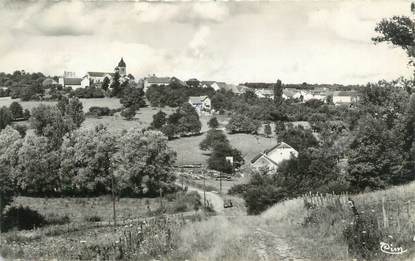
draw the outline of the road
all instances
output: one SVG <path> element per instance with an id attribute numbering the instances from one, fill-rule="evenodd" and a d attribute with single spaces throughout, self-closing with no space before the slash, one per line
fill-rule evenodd
<path id="1" fill-rule="evenodd" d="M 224 206 L 224 200 L 217 194 L 213 192 L 205 192 L 206 198 L 213 207 L 213 208 L 218 215 L 220 215 L 224 213 L 224 209 L 223 204 Z M 204 193 L 202 189 L 201 189 L 190 186 L 188 186 L 188 191 L 195 191 L 199 193 L 203 201 Z"/>
<path id="2" fill-rule="evenodd" d="M 206 198 L 213 207 L 217 215 L 225 216 L 229 219 L 257 218 L 257 222 L 251 226 L 245 226 L 248 231 L 246 238 L 243 240 L 247 240 L 258 255 L 258 260 L 267 261 L 305 261 L 308 260 L 295 254 L 289 241 L 285 238 L 276 233 L 268 231 L 267 225 L 263 222 L 261 222 L 260 217 L 246 216 L 246 210 L 229 208 L 225 210 L 223 206 L 224 202 L 223 198 L 219 194 L 212 192 L 206 192 Z M 203 199 L 203 190 L 188 185 L 188 191 L 197 191 Z"/>

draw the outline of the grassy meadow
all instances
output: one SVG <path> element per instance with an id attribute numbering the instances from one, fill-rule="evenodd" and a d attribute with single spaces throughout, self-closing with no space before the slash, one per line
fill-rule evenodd
<path id="1" fill-rule="evenodd" d="M 94 117 L 87 117 L 80 128 L 92 128 L 100 124 L 102 124 L 112 131 L 117 132 L 135 127 L 146 128 L 151 124 L 153 115 L 161 109 L 168 115 L 174 112 L 175 109 L 170 107 L 158 108 L 150 107 L 141 108 L 133 119 L 129 121 L 126 120 L 118 113 L 112 116 Z M 177 162 L 180 164 L 205 164 L 209 155 L 205 152 L 199 149 L 199 143 L 205 138 L 206 132 L 209 129 L 207 123 L 211 117 L 207 115 L 203 115 L 199 118 L 202 124 L 201 135 L 189 137 L 185 137 L 169 141 L 170 146 L 177 152 Z M 241 151 L 247 163 L 257 154 L 277 144 L 277 140 L 273 137 L 267 138 L 261 135 L 235 134 L 231 135 L 227 134 L 230 144 Z M 120 108 L 121 106 L 118 98 L 93 98 L 89 99 L 80 99 L 83 104 L 84 111 L 88 112 L 89 108 L 94 106 L 105 107 L 112 109 Z M 57 103 L 54 101 L 21 101 L 18 99 L 14 100 L 9 97 L 0 98 L 0 107 L 4 106 L 8 106 L 14 101 L 18 101 L 24 109 L 31 109 L 41 104 L 47 104 L 52 105 Z M 229 116 L 217 115 L 220 124 L 220 128 L 224 128 L 229 120 Z M 16 124 L 28 124 L 25 122 L 20 122 Z"/>

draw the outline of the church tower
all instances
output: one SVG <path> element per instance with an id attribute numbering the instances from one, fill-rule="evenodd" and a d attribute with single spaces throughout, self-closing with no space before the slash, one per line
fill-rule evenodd
<path id="1" fill-rule="evenodd" d="M 119 62 L 117 67 L 116 70 L 118 69 L 118 71 L 121 77 L 122 76 L 126 76 L 126 65 L 122 57 L 120 61 L 121 62 Z"/>

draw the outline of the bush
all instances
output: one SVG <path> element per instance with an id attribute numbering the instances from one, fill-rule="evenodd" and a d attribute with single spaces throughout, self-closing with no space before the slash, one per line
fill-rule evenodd
<path id="1" fill-rule="evenodd" d="M 113 115 L 113 111 L 107 107 L 102 107 L 94 106 L 89 108 L 89 113 L 87 114 L 93 115 L 97 117 L 104 116 L 111 116 Z"/>
<path id="2" fill-rule="evenodd" d="M 242 195 L 248 191 L 249 185 L 247 184 L 236 184 L 229 189 L 228 194 L 231 195 Z"/>
<path id="3" fill-rule="evenodd" d="M 26 135 L 27 130 L 27 126 L 26 125 L 16 124 L 17 125 L 13 125 L 13 128 L 18 131 L 21 137 L 24 138 Z"/>
<path id="4" fill-rule="evenodd" d="M 70 219 L 69 216 L 65 215 L 63 216 L 53 213 L 49 214 L 45 217 L 46 224 L 51 225 L 61 225 L 70 223 Z"/>
<path id="5" fill-rule="evenodd" d="M 19 230 L 27 230 L 42 226 L 47 223 L 44 217 L 36 211 L 31 209 L 27 207 L 20 206 L 18 207 L 12 207 L 8 209 L 4 216 L 3 222 L 2 226 L 4 230 L 8 230 L 12 228 L 16 228 Z"/>
<path id="6" fill-rule="evenodd" d="M 226 128 L 230 133 L 242 133 L 253 134 L 257 134 L 257 131 L 261 124 L 260 121 L 256 120 L 249 116 L 245 114 L 240 114 L 239 113 L 232 115 L 232 116 Z"/>
<path id="7" fill-rule="evenodd" d="M 102 221 L 102 217 L 101 217 L 97 215 L 93 215 L 89 216 L 85 216 L 84 218 L 84 221 L 89 222 L 100 222 Z"/>

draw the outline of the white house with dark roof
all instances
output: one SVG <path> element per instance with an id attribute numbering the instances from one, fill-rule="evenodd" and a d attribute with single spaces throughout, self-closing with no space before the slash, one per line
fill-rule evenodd
<path id="1" fill-rule="evenodd" d="M 70 88 L 75 89 L 82 88 L 81 81 L 82 83 L 82 78 L 76 78 L 60 77 L 59 80 L 59 84 L 63 86 L 64 87 L 72 87 Z"/>
<path id="2" fill-rule="evenodd" d="M 211 101 L 209 97 L 207 96 L 190 96 L 189 98 L 189 102 L 195 109 L 199 114 L 203 111 L 210 111 L 211 109 Z"/>
<path id="3" fill-rule="evenodd" d="M 153 75 L 146 77 L 143 80 L 143 89 L 145 93 L 149 87 L 153 85 L 165 85 L 163 86 L 170 84 L 171 80 L 171 77 L 157 77 L 154 73 Z"/>
<path id="4" fill-rule="evenodd" d="M 251 167 L 257 169 L 268 168 L 266 169 L 276 170 L 283 161 L 291 159 L 293 157 L 298 157 L 298 152 L 288 144 L 281 141 L 280 143 L 273 147 L 259 154 L 251 160 Z"/>

